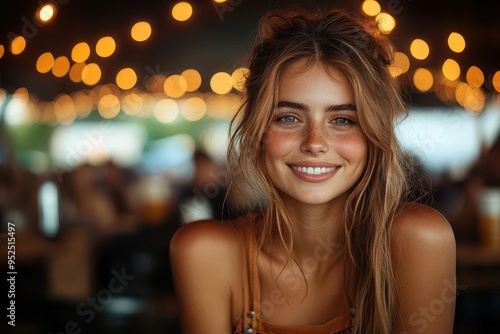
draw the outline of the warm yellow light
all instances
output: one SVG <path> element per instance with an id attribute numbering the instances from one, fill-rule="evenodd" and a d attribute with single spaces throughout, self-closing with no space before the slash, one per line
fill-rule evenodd
<path id="1" fill-rule="evenodd" d="M 466 94 L 466 91 L 471 88 L 470 87 L 467 83 L 461 82 L 456 86 L 455 91 L 455 98 L 458 103 L 462 106 L 464 106 Z"/>
<path id="2" fill-rule="evenodd" d="M 89 58 L 90 54 L 90 47 L 87 43 L 83 42 L 82 42 L 75 45 L 72 50 L 71 55 L 72 60 L 77 63 L 82 63 L 86 61 Z"/>
<path id="3" fill-rule="evenodd" d="M 185 118 L 190 121 L 196 121 L 201 119 L 205 115 L 207 108 L 206 104 L 204 100 L 198 97 L 193 97 L 186 100 L 182 105 L 182 113 Z"/>
<path id="4" fill-rule="evenodd" d="M 443 74 L 448 80 L 453 81 L 459 78 L 460 74 L 460 67 L 458 63 L 454 60 L 452 59 L 448 59 L 443 63 L 442 70 Z"/>
<path id="5" fill-rule="evenodd" d="M 420 39 L 416 39 L 414 40 L 413 40 L 410 46 L 410 52 L 411 54 L 415 59 L 422 60 L 426 59 L 428 56 L 430 51 L 428 45 L 424 40 Z"/>
<path id="6" fill-rule="evenodd" d="M 165 93 L 164 88 L 164 84 L 166 80 L 166 79 L 165 75 L 161 74 L 156 74 L 147 80 L 145 85 L 147 90 L 152 93 L 156 94 L 160 94 Z"/>
<path id="7" fill-rule="evenodd" d="M 394 77 L 396 77 L 407 72 L 408 71 L 410 66 L 410 62 L 408 56 L 405 54 L 401 52 L 395 52 L 394 60 L 389 69 L 390 74 Z"/>
<path id="8" fill-rule="evenodd" d="M 156 119 L 162 123 L 170 123 L 176 120 L 179 113 L 179 109 L 177 104 L 174 100 L 168 99 L 160 99 L 156 104 L 154 108 L 154 115 Z"/>
<path id="9" fill-rule="evenodd" d="M 66 94 L 62 94 L 55 99 L 54 106 L 54 114 L 57 120 L 60 124 L 67 125 L 72 124 L 76 117 L 76 108 L 73 100 L 70 96 Z"/>
<path id="10" fill-rule="evenodd" d="M 214 2 L 219 3 L 223 3 L 227 1 L 228 0 L 214 0 Z"/>
<path id="11" fill-rule="evenodd" d="M 477 115 L 483 111 L 485 104 L 486 98 L 484 92 L 479 88 L 470 87 L 466 89 L 465 93 L 464 108 L 470 113 L 468 114 Z"/>
<path id="12" fill-rule="evenodd" d="M 234 70 L 231 76 L 232 84 L 232 85 L 235 89 L 241 92 L 243 91 L 246 80 L 247 77 L 249 73 L 249 69 L 247 68 L 242 68 L 244 67 Z"/>
<path id="13" fill-rule="evenodd" d="M 5 50 L 4 46 L 0 44 L 0 59 L 2 58 L 5 52 Z"/>
<path id="14" fill-rule="evenodd" d="M 84 68 L 87 65 L 84 63 L 76 63 L 72 65 L 69 71 L 69 76 L 70 80 L 76 83 L 78 83 L 82 81 L 82 72 Z"/>
<path id="15" fill-rule="evenodd" d="M 213 91 L 218 94 L 225 94 L 230 92 L 233 86 L 232 87 L 232 82 L 231 75 L 225 72 L 219 72 L 215 74 L 211 78 L 210 82 L 210 86 Z"/>
<path id="16" fill-rule="evenodd" d="M 495 90 L 500 93 L 500 71 L 496 71 L 492 78 L 492 84 Z"/>
<path id="17" fill-rule="evenodd" d="M 448 40 L 448 44 L 451 50 L 457 53 L 461 53 L 465 48 L 466 45 L 464 37 L 460 34 L 455 32 L 453 32 L 449 35 Z"/>
<path id="18" fill-rule="evenodd" d="M 92 86 L 96 84 L 100 81 L 101 77 L 101 71 L 100 67 L 96 64 L 94 63 L 90 63 L 85 66 L 82 71 L 82 82 L 89 86 Z"/>
<path id="19" fill-rule="evenodd" d="M 118 115 L 121 107 L 120 106 L 120 102 L 117 96 L 110 94 L 104 96 L 99 100 L 98 105 L 98 111 L 99 113 L 103 118 L 110 119 Z"/>
<path id="20" fill-rule="evenodd" d="M 39 22 L 46 23 L 48 22 L 54 18 L 56 13 L 56 9 L 54 5 L 49 3 L 50 4 L 45 4 L 39 7 L 37 11 L 37 15 L 36 16 Z"/>
<path id="21" fill-rule="evenodd" d="M 36 68 L 39 73 L 45 73 L 49 72 L 52 68 L 54 64 L 54 59 L 53 55 L 49 52 L 46 52 L 39 56 L 39 57 L 36 64 Z"/>
<path id="22" fill-rule="evenodd" d="M 116 49 L 116 45 L 115 41 L 112 37 L 108 36 L 107 36 L 100 38 L 97 43 L 95 48 L 96 52 L 100 57 L 105 58 L 110 56 L 114 53 Z"/>
<path id="23" fill-rule="evenodd" d="M 484 76 L 483 72 L 479 68 L 475 66 L 471 66 L 468 70 L 466 74 L 466 79 L 470 86 L 474 88 L 477 88 L 483 85 L 485 79 Z"/>
<path id="24" fill-rule="evenodd" d="M 395 28 L 396 24 L 395 18 L 390 15 L 390 14 L 384 12 L 380 12 L 376 17 L 376 21 L 379 29 L 383 34 L 388 34 Z"/>
<path id="25" fill-rule="evenodd" d="M 177 75 L 171 75 L 165 80 L 164 85 L 164 91 L 167 96 L 174 98 L 178 98 L 184 95 L 186 91 L 187 87 L 187 83 L 183 76 Z"/>
<path id="26" fill-rule="evenodd" d="M 61 77 L 65 76 L 68 72 L 70 68 L 70 63 L 67 57 L 63 56 L 60 56 L 54 60 L 54 63 L 52 69 L 52 74 L 57 77 Z"/>
<path id="27" fill-rule="evenodd" d="M 16 36 L 11 42 L 10 46 L 10 50 L 13 55 L 17 55 L 21 53 L 25 50 L 26 46 L 26 41 L 24 37 L 22 36 Z"/>
<path id="28" fill-rule="evenodd" d="M 189 92 L 193 92 L 195 91 L 201 86 L 202 80 L 200 73 L 197 70 L 193 69 L 187 69 L 181 73 L 181 76 L 186 80 L 187 86 L 186 91 Z"/>
<path id="29" fill-rule="evenodd" d="M 84 118 L 88 116 L 92 111 L 94 107 L 94 105 L 92 99 L 87 95 L 81 92 L 77 92 L 79 93 L 75 93 L 72 97 L 76 108 L 77 116 L 79 118 Z"/>
<path id="30" fill-rule="evenodd" d="M 234 94 L 230 94 L 222 95 L 213 94 L 206 97 L 207 111 L 207 115 L 214 118 L 228 118 L 232 117 L 241 105 L 242 101 L 240 100 L 240 96 Z"/>
<path id="31" fill-rule="evenodd" d="M 192 5 L 187 2 L 178 2 L 172 9 L 172 15 L 175 20 L 180 21 L 185 21 L 189 19 L 192 15 L 193 11 Z"/>
<path id="32" fill-rule="evenodd" d="M 138 22 L 132 27 L 131 32 L 131 36 L 135 41 L 142 42 L 146 40 L 151 36 L 152 30 L 151 26 L 148 22 L 142 21 Z"/>
<path id="33" fill-rule="evenodd" d="M 124 90 L 130 89 L 136 85 L 137 81 L 137 76 L 134 70 L 130 68 L 125 68 L 121 70 L 117 74 L 116 78 L 116 82 L 117 86 Z"/>
<path id="34" fill-rule="evenodd" d="M 427 69 L 423 68 L 418 68 L 415 72 L 413 78 L 413 82 L 415 86 L 418 90 L 422 92 L 426 92 L 430 90 L 433 86 L 434 80 L 432 73 Z"/>
<path id="35" fill-rule="evenodd" d="M 366 15 L 370 16 L 374 16 L 378 15 L 381 11 L 381 7 L 379 3 L 377 1 L 371 0 L 367 0 L 363 2 L 362 6 L 362 10 Z"/>
<path id="36" fill-rule="evenodd" d="M 140 112 L 143 106 L 144 102 L 144 101 L 140 93 L 137 91 L 132 90 L 124 96 L 123 95 L 122 102 L 122 108 L 124 112 L 128 115 L 135 115 Z"/>

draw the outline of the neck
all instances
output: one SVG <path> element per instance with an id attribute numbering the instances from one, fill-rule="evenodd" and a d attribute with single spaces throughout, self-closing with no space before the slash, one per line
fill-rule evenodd
<path id="1" fill-rule="evenodd" d="M 282 199 L 293 226 L 293 247 L 292 254 L 298 263 L 312 262 L 319 267 L 328 267 L 337 261 L 344 248 L 343 233 L 343 223 L 342 218 L 347 196 L 347 194 L 328 203 L 317 205 L 300 203 L 289 197 L 282 196 Z"/>

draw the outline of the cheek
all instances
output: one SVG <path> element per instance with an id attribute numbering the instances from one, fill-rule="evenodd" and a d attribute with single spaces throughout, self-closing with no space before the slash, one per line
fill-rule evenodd
<path id="1" fill-rule="evenodd" d="M 263 143 L 264 154 L 266 163 L 270 163 L 269 159 L 274 159 L 286 156 L 286 155 L 292 151 L 296 144 L 292 135 L 282 132 L 278 132 L 270 130 L 265 133 Z"/>
<path id="2" fill-rule="evenodd" d="M 367 143 L 367 139 L 365 135 L 361 133 L 354 133 L 343 136 L 343 138 L 338 138 L 336 147 L 336 151 L 347 160 L 354 164 L 357 163 L 361 163 L 364 168 L 366 161 L 368 144 Z"/>

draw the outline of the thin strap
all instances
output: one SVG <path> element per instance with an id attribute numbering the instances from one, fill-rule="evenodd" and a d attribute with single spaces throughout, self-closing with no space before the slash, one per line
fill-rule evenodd
<path id="1" fill-rule="evenodd" d="M 250 272 L 250 278 L 251 308 L 249 308 L 249 312 L 247 315 L 253 327 L 253 332 L 260 331 L 260 321 L 257 320 L 260 319 L 260 290 L 259 275 L 257 259 L 258 255 L 258 252 L 256 248 L 255 233 L 255 218 L 250 222 L 251 230 L 250 228 L 249 249 L 249 256 L 250 264 L 249 268 Z"/>
<path id="2" fill-rule="evenodd" d="M 255 317 L 259 314 L 260 299 L 259 296 L 260 292 L 258 278 L 258 270 L 256 262 L 257 253 L 255 249 L 254 224 L 254 217 L 251 217 L 248 222 L 249 224 L 249 229 L 245 229 L 245 234 L 244 243 L 245 247 L 244 254 L 244 307 L 241 325 L 241 329 L 243 333 L 248 334 L 256 333 L 258 326 L 258 322 Z"/>
<path id="3" fill-rule="evenodd" d="M 351 318 L 353 318 L 355 314 L 355 310 L 354 307 L 351 306 L 347 297 L 347 292 L 346 294 L 347 287 L 345 283 L 345 276 L 343 272 L 344 281 L 343 285 L 343 296 L 345 309 L 348 313 Z"/>
<path id="4" fill-rule="evenodd" d="M 252 319 L 247 318 L 248 312 L 252 310 L 251 276 L 250 275 L 249 264 L 251 263 L 250 259 L 252 255 L 250 249 L 249 249 L 251 242 L 247 236 L 243 235 L 243 245 L 248 247 L 244 247 L 243 262 L 243 277 L 244 281 L 243 288 L 243 292 L 244 306 L 241 325 L 242 327 L 241 329 L 243 333 L 247 333 L 247 326 L 252 324 L 248 321 Z"/>

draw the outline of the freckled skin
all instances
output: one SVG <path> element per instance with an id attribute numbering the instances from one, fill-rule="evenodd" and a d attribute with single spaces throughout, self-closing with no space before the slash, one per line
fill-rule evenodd
<path id="1" fill-rule="evenodd" d="M 345 199 L 344 194 L 352 187 L 361 176 L 366 164 L 367 140 L 358 124 L 357 111 L 349 110 L 327 111 L 328 107 L 333 105 L 354 104 L 350 87 L 341 73 L 333 68 L 317 63 L 304 71 L 303 62 L 297 62 L 289 67 L 285 72 L 279 87 L 278 102 L 285 101 L 301 104 L 305 108 L 277 107 L 274 113 L 276 118 L 266 132 L 264 140 L 264 155 L 266 169 L 285 201 L 296 201 L 304 204 L 327 205 L 339 198 Z M 290 168 L 290 164 L 309 161 L 326 163 L 340 166 L 334 176 L 324 182 L 314 183 L 304 181 L 297 177 Z M 349 124 L 345 126 L 345 118 Z M 278 117 L 291 117 L 283 119 Z"/>

